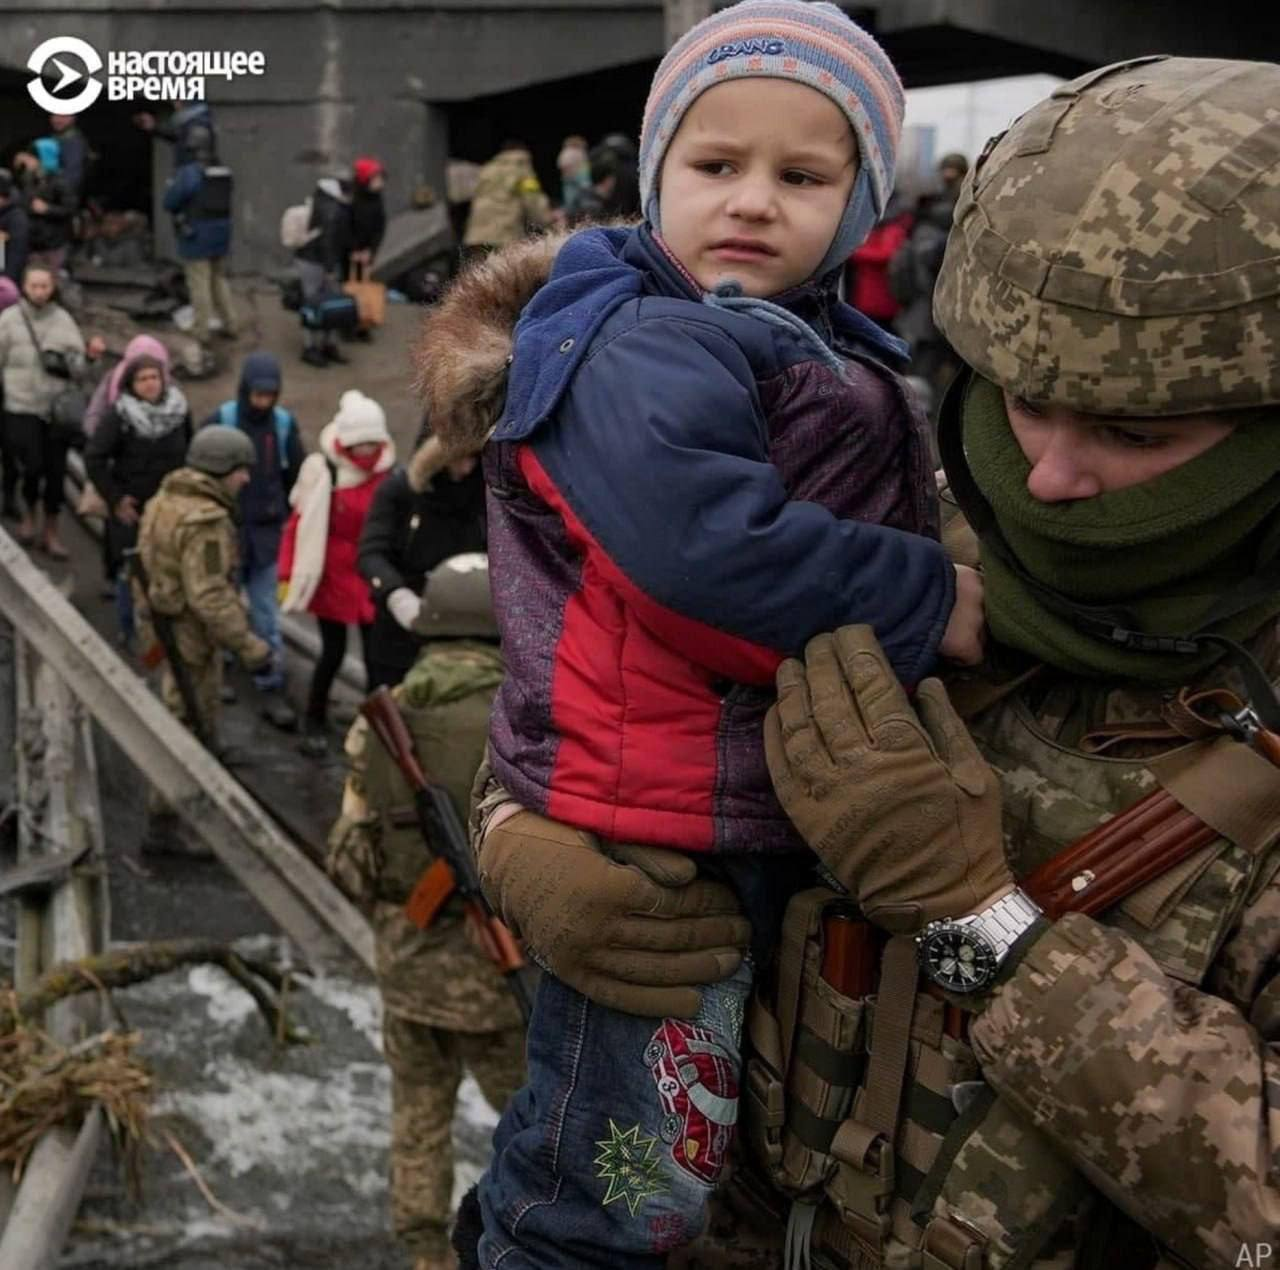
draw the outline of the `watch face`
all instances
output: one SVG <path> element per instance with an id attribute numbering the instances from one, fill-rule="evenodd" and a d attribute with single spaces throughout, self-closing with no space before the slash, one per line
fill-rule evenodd
<path id="1" fill-rule="evenodd" d="M 923 935 L 920 947 L 920 962 L 925 973 L 948 992 L 969 993 L 986 987 L 995 977 L 998 965 L 994 948 L 985 936 L 969 928 L 951 926 Z"/>

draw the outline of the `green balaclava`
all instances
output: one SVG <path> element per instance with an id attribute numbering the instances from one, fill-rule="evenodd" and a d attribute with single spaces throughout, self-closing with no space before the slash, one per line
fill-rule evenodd
<path id="1" fill-rule="evenodd" d="M 1011 430 L 1000 388 L 972 373 L 958 415 L 943 426 L 961 429 L 962 446 L 944 443 L 944 458 L 953 489 L 981 538 L 988 622 L 996 639 L 1053 666 L 1080 675 L 1168 683 L 1184 682 L 1221 657 L 1221 648 L 1205 645 L 1194 651 L 1154 651 L 1122 645 L 1104 634 L 1110 622 L 1143 635 L 1186 637 L 1207 631 L 1239 641 L 1280 612 L 1280 584 L 1248 590 L 1251 581 L 1280 562 L 1280 422 L 1248 415 L 1231 434 L 1186 464 L 1142 484 L 1080 500 L 1043 504 L 1027 491 L 1030 466 Z M 1249 601 L 1240 611 L 1217 617 L 1212 610 L 1235 591 Z M 1072 605 L 1090 614 L 1084 621 L 1069 611 Z"/>

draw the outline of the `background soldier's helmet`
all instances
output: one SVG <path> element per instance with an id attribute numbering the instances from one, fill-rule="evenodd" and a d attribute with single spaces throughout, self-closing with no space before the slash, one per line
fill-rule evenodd
<path id="1" fill-rule="evenodd" d="M 1091 414 L 1172 415 L 1280 403 L 1280 66 L 1268 63 L 1178 58 L 1146 58 L 1102 68 L 1060 87 L 989 144 L 964 183 L 934 298 L 935 321 L 959 355 L 981 375 L 1030 400 L 1057 403 Z"/>
<path id="2" fill-rule="evenodd" d="M 255 447 L 249 437 L 238 428 L 220 425 L 209 425 L 198 430 L 189 445 L 186 457 L 187 466 L 214 476 L 223 476 L 240 467 L 253 467 L 256 461 Z"/>
<path id="3" fill-rule="evenodd" d="M 495 618 L 490 590 L 488 557 L 485 553 L 473 552 L 453 556 L 439 563 L 427 576 L 422 596 L 422 608 L 412 627 L 415 632 L 426 637 L 466 637 L 495 639 L 499 634 Z"/>

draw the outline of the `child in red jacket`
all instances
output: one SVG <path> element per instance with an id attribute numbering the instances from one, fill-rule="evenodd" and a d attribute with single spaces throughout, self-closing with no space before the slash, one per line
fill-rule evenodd
<path id="1" fill-rule="evenodd" d="M 322 758 L 327 752 L 326 722 L 328 695 L 346 652 L 348 625 L 359 627 L 363 649 L 376 612 L 368 585 L 357 570 L 358 540 L 377 488 L 396 460 L 395 450 L 381 405 L 354 388 L 343 393 L 337 414 L 320 434 L 318 451 L 305 459 L 290 496 L 292 510 L 283 532 L 278 565 L 282 612 L 312 612 L 317 619 L 322 648 L 309 689 L 302 748 L 309 757 Z"/>

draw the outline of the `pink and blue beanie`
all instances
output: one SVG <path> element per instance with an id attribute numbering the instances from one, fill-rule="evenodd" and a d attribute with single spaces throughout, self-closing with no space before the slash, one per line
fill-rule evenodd
<path id="1" fill-rule="evenodd" d="M 904 100 L 902 85 L 894 67 L 878 43 L 834 5 L 823 0 L 745 0 L 698 23 L 671 47 L 657 69 L 644 112 L 639 161 L 641 204 L 650 225 L 660 231 L 658 177 L 665 152 L 687 110 L 703 91 L 730 78 L 752 76 L 787 79 L 808 85 L 830 97 L 845 114 L 856 137 L 860 159 L 858 176 L 830 249 L 819 268 L 819 276 L 843 263 L 869 232 L 885 208 L 893 187 L 895 158 L 902 127 Z"/>

